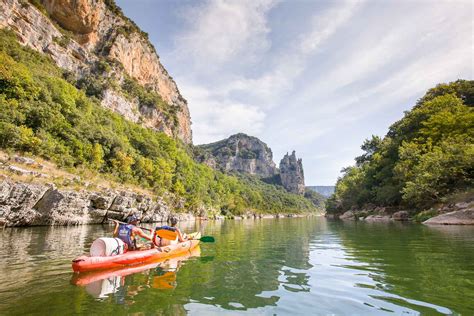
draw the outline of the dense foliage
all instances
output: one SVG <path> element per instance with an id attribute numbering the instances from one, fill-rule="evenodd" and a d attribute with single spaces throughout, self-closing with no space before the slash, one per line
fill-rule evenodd
<path id="1" fill-rule="evenodd" d="M 109 175 L 120 181 L 139 185 L 151 189 L 160 194 L 166 191 L 172 192 L 178 197 L 185 197 L 187 210 L 197 210 L 203 207 L 211 207 L 235 214 L 248 210 L 268 212 L 298 212 L 315 210 L 310 202 L 302 197 L 288 193 L 282 189 L 250 178 L 240 179 L 234 176 L 225 175 L 193 160 L 185 146 L 164 134 L 145 128 L 126 120 L 121 116 L 101 107 L 97 99 L 88 95 L 64 79 L 66 75 L 47 57 L 27 48 L 21 47 L 10 32 L 3 30 L 0 34 L 2 40 L 0 46 L 0 148 L 28 152 L 51 160 L 64 167 L 71 168 L 85 168 Z M 129 85 L 130 93 L 133 93 L 133 85 Z"/>
<path id="2" fill-rule="evenodd" d="M 343 169 L 344 175 L 338 180 L 335 193 L 327 202 L 327 212 L 341 212 L 354 207 L 361 208 L 369 205 L 386 206 L 404 206 L 417 209 L 425 209 L 449 195 L 467 190 L 474 186 L 474 81 L 459 80 L 448 84 L 441 84 L 430 90 L 417 103 L 412 110 L 406 112 L 403 118 L 391 126 L 385 138 L 375 136 L 366 140 L 362 146 L 364 154 L 356 158 L 356 165 Z"/>
<path id="3" fill-rule="evenodd" d="M 321 210 L 324 210 L 325 208 L 326 197 L 325 197 L 321 194 L 309 188 L 306 188 L 304 195 L 304 197 L 308 199 L 312 202 L 314 206 Z"/>

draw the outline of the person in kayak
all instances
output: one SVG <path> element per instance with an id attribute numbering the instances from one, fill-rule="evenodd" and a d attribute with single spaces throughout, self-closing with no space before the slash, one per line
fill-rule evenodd
<path id="1" fill-rule="evenodd" d="M 148 240 L 152 241 L 152 237 L 145 233 L 137 226 L 139 221 L 138 216 L 132 215 L 127 218 L 127 224 L 123 224 L 116 222 L 116 224 L 113 235 L 118 238 L 122 240 L 127 246 L 127 250 L 138 250 L 136 236 L 138 236 Z"/>
<path id="2" fill-rule="evenodd" d="M 169 220 L 170 226 L 160 226 L 156 227 L 153 241 L 155 245 L 159 247 L 176 244 L 180 242 L 183 242 L 187 240 L 187 236 L 181 232 L 179 228 L 177 227 L 176 226 L 178 222 L 177 218 L 172 216 Z M 160 237 L 157 232 L 164 229 L 165 230 L 173 231 L 171 232 L 176 232 L 176 238 L 172 240 Z"/>

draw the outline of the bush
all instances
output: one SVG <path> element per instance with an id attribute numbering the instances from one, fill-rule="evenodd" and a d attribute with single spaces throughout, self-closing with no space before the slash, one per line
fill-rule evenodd
<path id="1" fill-rule="evenodd" d="M 355 167 L 346 168 L 344 174 L 337 182 L 335 193 L 327 202 L 327 209 L 331 212 L 341 212 L 354 206 L 359 207 L 368 204 L 383 206 L 400 206 L 426 209 L 454 192 L 466 190 L 474 185 L 474 81 L 459 80 L 449 84 L 442 84 L 428 91 L 425 96 L 418 101 L 411 111 L 406 112 L 404 118 L 393 124 L 383 139 L 373 136 L 371 140 L 366 140 L 362 148 L 366 153 L 356 158 L 357 163 Z"/>
<path id="2" fill-rule="evenodd" d="M 63 79 L 63 73 L 50 59 L 19 45 L 11 32 L 0 30 L 2 41 L 0 48 L 0 148 L 31 152 L 56 162 L 59 166 L 85 168 L 114 176 L 117 180 L 150 188 L 160 194 L 166 191 L 173 192 L 180 198 L 185 198 L 187 210 L 198 210 L 203 206 L 222 208 L 234 213 L 241 213 L 247 210 L 270 212 L 292 212 L 315 211 L 310 202 L 302 197 L 288 193 L 283 188 L 266 184 L 254 178 L 248 177 L 240 178 L 223 174 L 194 161 L 185 145 L 162 133 L 151 130 L 126 120 L 121 116 L 101 107 L 96 98 L 104 89 L 99 85 L 83 83 L 75 86 Z M 162 100 L 133 81 L 128 81 L 125 88 L 138 97 L 145 106 L 161 106 Z"/>

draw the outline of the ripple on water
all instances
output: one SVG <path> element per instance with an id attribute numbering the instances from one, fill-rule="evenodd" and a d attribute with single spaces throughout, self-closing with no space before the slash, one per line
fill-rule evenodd
<path id="1" fill-rule="evenodd" d="M 115 287 L 109 292 L 100 282 L 87 289 L 71 285 L 71 259 L 86 252 L 94 238 L 110 234 L 110 227 L 95 226 L 60 228 L 33 228 L 8 230 L 0 241 L 0 314 L 92 314 L 164 314 L 233 315 L 237 314 L 268 315 L 314 315 L 339 314 L 344 315 L 417 314 L 473 314 L 474 288 L 474 229 L 432 229 L 419 225 L 366 225 L 362 223 L 328 222 L 321 218 L 297 219 L 223 221 L 189 224 L 187 230 L 202 229 L 204 234 L 216 236 L 216 244 L 202 244 L 202 257 L 185 263 L 168 270 L 162 268 L 150 269 L 128 276 L 109 279 Z M 100 301 L 90 293 L 103 295 Z"/>

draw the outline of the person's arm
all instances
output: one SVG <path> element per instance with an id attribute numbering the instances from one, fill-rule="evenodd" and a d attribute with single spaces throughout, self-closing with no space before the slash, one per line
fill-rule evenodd
<path id="1" fill-rule="evenodd" d="M 187 239 L 185 238 L 184 238 L 182 233 L 181 233 L 180 229 L 177 228 L 176 231 L 178 235 L 178 240 L 181 242 L 183 242 Z"/>
<path id="2" fill-rule="evenodd" d="M 143 232 L 142 229 L 138 228 L 135 227 L 134 231 L 136 235 L 137 235 L 150 241 L 152 241 L 152 236 L 149 235 Z"/>
<path id="3" fill-rule="evenodd" d="M 115 226 L 113 234 L 113 237 L 117 237 L 118 236 L 118 232 L 119 224 L 118 222 L 115 222 L 116 225 Z"/>

